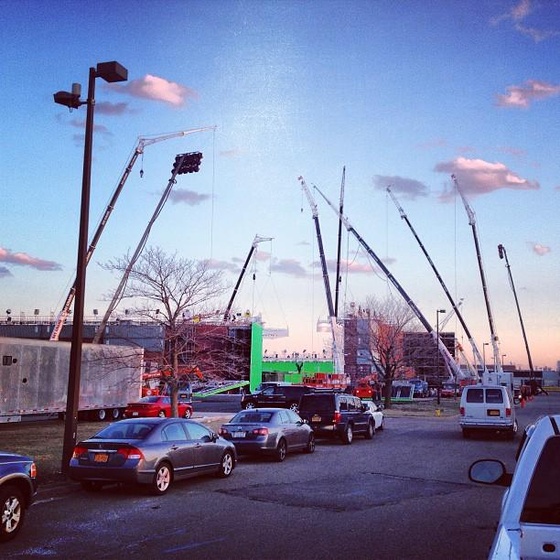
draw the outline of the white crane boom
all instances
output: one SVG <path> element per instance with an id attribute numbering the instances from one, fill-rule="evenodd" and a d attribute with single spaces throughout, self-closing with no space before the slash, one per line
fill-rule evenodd
<path id="1" fill-rule="evenodd" d="M 503 371 L 501 361 L 498 339 L 494 325 L 494 321 L 491 309 L 486 279 L 483 265 L 476 224 L 475 214 L 459 186 L 456 176 L 453 174 L 451 177 L 457 191 L 461 197 L 469 220 L 473 235 L 482 285 L 484 298 L 487 312 L 492 344 L 494 361 L 494 371 L 500 373 Z M 486 364 L 484 364 L 484 369 L 486 373 Z"/>

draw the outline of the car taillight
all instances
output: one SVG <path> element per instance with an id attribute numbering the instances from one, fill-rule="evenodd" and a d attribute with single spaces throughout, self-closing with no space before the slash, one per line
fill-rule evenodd
<path id="1" fill-rule="evenodd" d="M 77 459 L 81 456 L 85 454 L 87 454 L 88 450 L 86 447 L 82 446 L 76 446 L 74 449 L 72 457 L 73 459 Z"/>
<path id="2" fill-rule="evenodd" d="M 465 407 L 460 407 L 460 414 L 461 416 L 465 416 Z"/>
<path id="3" fill-rule="evenodd" d="M 268 428 L 264 427 L 259 427 L 261 428 L 257 428 L 253 429 L 251 433 L 255 435 L 258 435 L 265 436 L 269 434 Z"/>
<path id="4" fill-rule="evenodd" d="M 133 459 L 131 460 L 137 459 L 139 460 L 143 459 L 143 455 L 141 451 L 137 448 L 133 447 L 122 447 L 117 450 L 117 454 L 122 455 L 125 459 Z"/>
<path id="5" fill-rule="evenodd" d="M 221 427 L 219 431 L 219 433 L 222 437 L 223 436 L 229 435 L 229 434 L 228 430 L 222 427 Z"/>
<path id="6" fill-rule="evenodd" d="M 505 411 L 506 417 L 510 417 L 511 415 L 511 408 L 506 408 Z"/>
<path id="7" fill-rule="evenodd" d="M 29 476 L 33 479 L 35 479 L 37 476 L 37 467 L 35 463 L 33 462 L 30 466 L 30 471 Z"/>
<path id="8" fill-rule="evenodd" d="M 333 423 L 336 424 L 340 423 L 341 419 L 341 414 L 339 411 L 335 411 L 333 418 Z"/>

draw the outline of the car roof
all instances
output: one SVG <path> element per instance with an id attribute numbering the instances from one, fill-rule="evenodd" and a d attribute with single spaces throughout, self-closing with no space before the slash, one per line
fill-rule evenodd
<path id="1" fill-rule="evenodd" d="M 245 409 L 238 412 L 263 412 L 274 413 L 287 410 L 286 408 L 276 407 L 261 407 L 259 408 L 254 408 L 246 410 Z"/>
<path id="2" fill-rule="evenodd" d="M 112 423 L 112 425 L 120 425 L 136 423 L 140 422 L 146 424 L 161 424 L 172 421 L 178 421 L 188 422 L 192 423 L 193 421 L 188 419 L 172 417 L 173 418 L 153 417 L 136 417 L 134 418 L 129 418 L 125 419 Z"/>
<path id="3" fill-rule="evenodd" d="M 506 389 L 508 388 L 503 385 L 489 384 L 477 384 L 473 385 L 467 385 L 463 388 L 468 390 L 475 389 L 485 388 L 496 389 Z"/>

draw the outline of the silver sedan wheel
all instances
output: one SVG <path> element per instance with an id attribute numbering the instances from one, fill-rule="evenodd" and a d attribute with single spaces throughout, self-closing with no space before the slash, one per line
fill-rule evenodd
<path id="1" fill-rule="evenodd" d="M 218 472 L 218 476 L 222 478 L 226 478 L 232 473 L 234 466 L 234 460 L 230 451 L 226 451 L 222 457 L 220 465 Z"/>
<path id="2" fill-rule="evenodd" d="M 169 489 L 172 479 L 172 473 L 170 468 L 168 464 L 164 463 L 158 467 L 156 472 L 154 476 L 154 481 L 152 487 L 153 490 L 156 495 L 160 495 L 165 493 Z"/>
<path id="3" fill-rule="evenodd" d="M 1 518 L 0 535 L 0 541 L 8 540 L 14 537 L 20 529 L 25 514 L 22 497 L 19 491 L 13 488 L 9 488 L 5 491 L 1 492 L 1 505 L 0 514 Z"/>

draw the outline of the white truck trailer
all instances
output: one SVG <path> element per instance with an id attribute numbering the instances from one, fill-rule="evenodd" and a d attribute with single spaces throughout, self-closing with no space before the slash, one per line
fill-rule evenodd
<path id="1" fill-rule="evenodd" d="M 0 341 L 0 422 L 20 422 L 24 416 L 57 414 L 62 418 L 66 411 L 71 343 L 2 337 Z M 82 359 L 79 401 L 79 417 L 100 420 L 120 418 L 128 402 L 134 402 L 140 399 L 143 368 L 143 349 L 137 347 L 84 344 L 82 348 Z"/>

